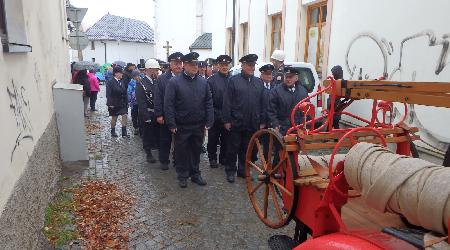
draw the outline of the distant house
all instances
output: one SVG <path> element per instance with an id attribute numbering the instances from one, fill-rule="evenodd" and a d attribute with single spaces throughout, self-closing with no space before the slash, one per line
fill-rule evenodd
<path id="1" fill-rule="evenodd" d="M 107 62 L 111 63 L 114 61 L 118 60 L 135 63 L 135 64 L 139 63 L 139 59 L 144 59 L 153 58 L 155 53 L 154 49 L 155 45 L 154 35 L 154 31 L 146 22 L 124 17 L 112 15 L 108 13 L 86 31 L 86 34 L 90 42 L 89 46 L 83 50 L 83 56 L 85 61 L 93 61 L 97 62 L 101 65 Z"/>
<path id="2" fill-rule="evenodd" d="M 212 55 L 212 33 L 203 33 L 201 36 L 197 37 L 195 41 L 191 44 L 189 48 L 191 52 L 195 52 L 199 53 L 200 57 L 200 59 L 205 59 L 211 57 L 216 57 Z"/>

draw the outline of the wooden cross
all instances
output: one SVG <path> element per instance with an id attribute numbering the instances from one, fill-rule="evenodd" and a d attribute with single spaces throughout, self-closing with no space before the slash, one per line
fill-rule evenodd
<path id="1" fill-rule="evenodd" d="M 166 49 L 167 59 L 168 59 L 170 52 L 170 48 L 171 48 L 173 47 L 169 45 L 169 41 L 166 41 L 166 46 L 164 46 L 162 47 Z"/>

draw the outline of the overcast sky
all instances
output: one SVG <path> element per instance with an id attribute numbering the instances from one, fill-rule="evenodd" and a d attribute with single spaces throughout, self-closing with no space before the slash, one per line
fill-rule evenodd
<path id="1" fill-rule="evenodd" d="M 87 13 L 83 20 L 83 27 L 86 29 L 93 25 L 96 22 L 104 15 L 108 13 L 115 15 L 131 18 L 144 21 L 148 23 L 152 27 L 154 27 L 154 6 L 152 0 L 70 0 L 70 3 L 76 7 L 83 8 L 88 8 Z"/>

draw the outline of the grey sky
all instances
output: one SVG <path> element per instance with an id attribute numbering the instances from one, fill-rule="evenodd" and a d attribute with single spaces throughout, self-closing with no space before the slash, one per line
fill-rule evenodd
<path id="1" fill-rule="evenodd" d="M 97 21 L 104 15 L 108 13 L 115 15 L 136 19 L 144 21 L 148 23 L 152 27 L 154 27 L 154 5 L 152 0 L 70 0 L 70 3 L 76 7 L 88 8 L 88 11 L 86 15 L 83 20 L 83 27 L 86 29 L 93 25 Z"/>

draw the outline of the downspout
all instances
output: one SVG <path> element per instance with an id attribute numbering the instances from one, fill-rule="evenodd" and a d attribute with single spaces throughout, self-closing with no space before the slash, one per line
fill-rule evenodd
<path id="1" fill-rule="evenodd" d="M 104 44 L 104 60 L 106 64 L 107 62 L 107 47 L 106 42 L 102 41 L 99 41 Z"/>
<path id="2" fill-rule="evenodd" d="M 235 65 L 236 61 L 235 56 L 235 38 L 236 26 L 235 22 L 236 18 L 236 0 L 233 0 L 233 16 L 232 33 L 232 41 L 231 56 L 233 61 L 233 65 Z"/>

